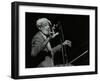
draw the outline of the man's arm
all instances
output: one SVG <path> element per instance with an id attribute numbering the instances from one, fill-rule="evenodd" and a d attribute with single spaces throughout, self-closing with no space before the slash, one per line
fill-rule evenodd
<path id="1" fill-rule="evenodd" d="M 56 47 L 52 48 L 52 51 L 54 55 L 56 52 L 61 50 L 62 46 L 61 44 L 57 45 Z"/>
<path id="2" fill-rule="evenodd" d="M 61 51 L 62 46 L 65 45 L 69 45 L 67 46 L 71 47 L 71 41 L 67 40 L 66 39 L 63 43 L 58 45 L 52 49 L 53 54 L 57 52 L 57 51 Z"/>

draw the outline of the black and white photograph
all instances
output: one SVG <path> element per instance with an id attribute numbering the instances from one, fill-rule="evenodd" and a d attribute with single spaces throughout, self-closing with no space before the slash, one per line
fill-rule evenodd
<path id="1" fill-rule="evenodd" d="M 43 67 L 68 66 L 88 65 L 89 65 L 89 16 L 79 15 L 72 15 L 56 14 L 52 14 L 34 13 L 28 13 L 27 11 L 25 15 L 26 19 L 26 42 L 25 40 L 26 46 L 26 68 L 33 67 Z"/>
<path id="2" fill-rule="evenodd" d="M 97 32 L 97 7 L 87 6 L 64 5 L 56 4 L 33 3 L 22 2 L 13 2 L 12 5 L 12 78 L 18 79 L 23 78 L 32 78 L 47 77 L 62 76 L 77 75 L 92 74 L 96 74 L 97 72 Z"/>

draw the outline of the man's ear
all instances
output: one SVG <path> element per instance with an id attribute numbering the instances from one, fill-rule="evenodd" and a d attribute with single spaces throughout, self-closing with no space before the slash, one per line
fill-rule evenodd
<path id="1" fill-rule="evenodd" d="M 41 27 L 37 28 L 40 30 L 41 30 Z"/>

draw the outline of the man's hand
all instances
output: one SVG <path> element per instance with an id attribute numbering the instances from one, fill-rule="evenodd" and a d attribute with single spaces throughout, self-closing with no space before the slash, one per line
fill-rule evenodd
<path id="1" fill-rule="evenodd" d="M 51 39 L 57 37 L 55 36 L 59 35 L 58 31 L 57 33 L 51 32 L 50 33 L 50 37 Z"/>
<path id="2" fill-rule="evenodd" d="M 51 34 L 51 38 L 57 37 L 56 36 L 60 33 L 57 33 L 59 32 L 55 33 L 54 29 L 55 31 L 55 23 L 51 30 L 52 31 Z"/>
<path id="3" fill-rule="evenodd" d="M 52 38 L 56 37 L 59 33 L 57 32 L 58 33 L 53 33 Z"/>
<path id="4" fill-rule="evenodd" d="M 69 45 L 67 46 L 71 47 L 71 41 L 67 40 L 66 39 L 63 43 L 63 45 Z"/>

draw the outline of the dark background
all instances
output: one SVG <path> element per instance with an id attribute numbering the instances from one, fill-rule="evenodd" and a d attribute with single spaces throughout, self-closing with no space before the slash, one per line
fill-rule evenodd
<path id="1" fill-rule="evenodd" d="M 79 15 L 63 14 L 49 14 L 45 13 L 47 14 L 41 13 L 32 13 L 26 12 L 25 14 L 26 32 L 26 37 L 25 41 L 26 45 L 25 51 L 26 55 L 26 68 L 30 68 L 33 67 L 32 61 L 34 61 L 34 59 L 32 59 L 31 55 L 30 51 L 31 53 L 31 42 L 33 37 L 38 31 L 38 29 L 36 27 L 36 23 L 37 19 L 41 18 L 45 18 L 49 19 L 52 23 L 53 24 L 57 24 L 55 23 L 60 22 L 60 26 L 61 25 L 63 30 L 64 40 L 70 40 L 72 42 L 72 46 L 71 48 L 67 46 L 66 49 L 67 53 L 67 57 L 68 61 L 69 62 L 80 55 L 85 51 L 87 50 L 89 51 L 89 17 L 88 15 Z M 87 53 L 83 56 L 78 59 L 74 62 L 71 64 L 76 65 L 89 65 L 89 53 L 90 52 Z M 61 53 L 57 53 L 57 55 L 56 53 L 54 58 L 55 62 L 55 65 L 62 64 L 63 64 L 62 54 Z M 58 35 L 58 36 L 51 40 L 51 43 L 52 47 L 56 46 L 56 45 L 60 44 L 60 35 Z M 60 29 L 56 30 L 59 31 L 59 30 Z"/>

